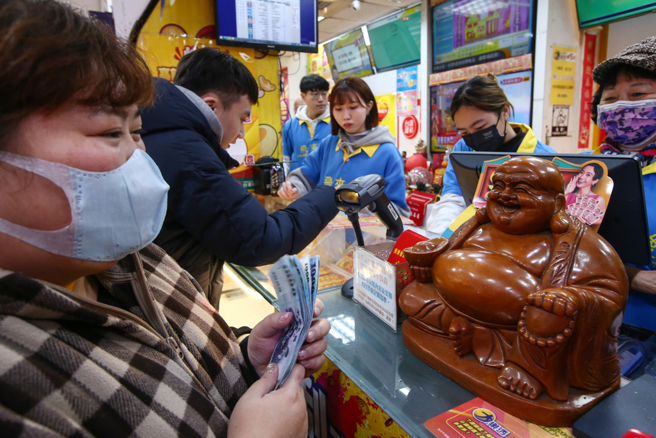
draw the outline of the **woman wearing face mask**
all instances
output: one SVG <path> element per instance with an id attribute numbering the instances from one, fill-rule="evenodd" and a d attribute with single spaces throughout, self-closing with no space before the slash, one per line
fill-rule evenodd
<path id="1" fill-rule="evenodd" d="M 410 213 L 405 197 L 405 181 L 402 157 L 396 146 L 396 141 L 387 128 L 379 125 L 377 104 L 369 86 L 361 78 L 349 77 L 337 82 L 330 95 L 331 121 L 332 135 L 323 139 L 315 150 L 309 154 L 302 167 L 292 171 L 278 193 L 283 198 L 298 198 L 319 185 L 341 186 L 361 176 L 375 173 L 385 178 L 385 193 L 401 214 L 407 217 Z"/>
<path id="2" fill-rule="evenodd" d="M 578 175 L 570 180 L 565 190 L 567 209 L 568 213 L 578 218 L 588 225 L 597 225 L 601 223 L 606 209 L 605 201 L 603 197 L 592 192 L 592 188 L 598 183 L 603 176 L 603 169 L 598 163 L 591 163 L 583 167 Z"/>
<path id="3" fill-rule="evenodd" d="M 316 320 L 288 381 L 273 393 L 278 371 L 267 363 L 283 330 L 292 319 L 289 313 L 272 314 L 256 326 L 247 341 L 239 345 L 227 324 L 210 305 L 195 281 L 159 248 L 151 244 L 164 222 L 168 187 L 156 166 L 146 153 L 140 136 L 141 120 L 136 104 L 147 104 L 153 96 L 150 72 L 136 49 L 118 41 L 108 30 L 56 0 L 7 0 L 0 3 L 0 181 L 0 421 L 3 436 L 138 436 L 307 437 L 307 414 L 300 380 L 321 367 L 329 324 L 324 320 Z M 314 315 L 324 307 L 319 301 Z"/>
<path id="4" fill-rule="evenodd" d="M 624 315 L 624 323 L 656 330 L 656 237 L 656 37 L 652 37 L 629 47 L 598 65 L 593 72 L 593 79 L 599 86 L 592 103 L 592 117 L 594 122 L 606 132 L 606 137 L 601 146 L 592 154 L 630 155 L 637 158 L 641 163 L 651 247 L 651 263 L 645 266 L 626 266 L 632 288 Z"/>
<path id="5" fill-rule="evenodd" d="M 530 127 L 524 124 L 510 123 L 511 112 L 515 110 L 492 73 L 485 76 L 477 76 L 467 81 L 458 88 L 452 100 L 450 111 L 458 131 L 463 136 L 453 148 L 454 152 L 470 151 L 491 152 L 556 153 L 553 149 L 537 140 Z M 458 215 L 467 208 L 450 161 L 444 175 L 442 192 L 440 201 L 434 205 L 427 219 L 426 228 L 433 232 L 442 234 Z"/>

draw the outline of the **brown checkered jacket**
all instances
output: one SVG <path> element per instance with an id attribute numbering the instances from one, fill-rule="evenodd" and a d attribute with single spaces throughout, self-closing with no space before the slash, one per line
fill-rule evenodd
<path id="1" fill-rule="evenodd" d="M 161 438 L 172 436 L 199 437 L 226 436 L 228 419 L 237 401 L 247 388 L 244 376 L 249 372 L 239 347 L 229 327 L 199 291 L 197 283 L 157 246 L 151 245 L 138 253 L 121 260 L 116 266 L 96 277 L 104 288 L 128 311 L 84 299 L 63 288 L 37 281 L 19 274 L 0 270 L 0 436 L 154 437 Z"/>

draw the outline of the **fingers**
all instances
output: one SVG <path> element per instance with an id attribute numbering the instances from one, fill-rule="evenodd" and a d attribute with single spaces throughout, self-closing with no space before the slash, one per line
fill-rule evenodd
<path id="1" fill-rule="evenodd" d="M 291 322 L 292 318 L 291 312 L 272 313 L 266 317 L 255 326 L 250 336 L 256 336 L 262 338 L 271 338 L 280 334 L 281 331 Z"/>
<path id="2" fill-rule="evenodd" d="M 276 384 L 279 370 L 276 364 L 272 363 L 267 366 L 266 372 L 249 388 L 249 392 L 253 392 L 257 396 L 261 397 L 271 392 L 274 388 Z"/>
<path id="3" fill-rule="evenodd" d="M 305 370 L 305 377 L 309 377 L 318 372 L 323 366 L 325 362 L 325 356 L 321 355 L 309 360 L 301 362 Z"/>
<path id="4" fill-rule="evenodd" d="M 319 317 L 322 312 L 323 312 L 324 308 L 324 304 L 318 297 L 315 301 L 313 316 L 315 318 Z"/>
<path id="5" fill-rule="evenodd" d="M 304 367 L 299 364 L 295 364 L 290 375 L 281 388 L 284 389 L 291 388 L 296 391 L 300 386 L 302 381 L 305 377 L 305 371 Z"/>
<path id="6" fill-rule="evenodd" d="M 306 366 L 303 362 L 323 354 L 327 347 L 327 342 L 325 339 L 321 339 L 313 343 L 304 345 L 299 352 L 298 359 L 302 365 Z"/>
<path id="7" fill-rule="evenodd" d="M 325 319 L 321 318 L 313 321 L 310 330 L 309 330 L 306 338 L 306 342 L 310 343 L 323 338 L 329 333 L 331 327 L 330 322 Z"/>

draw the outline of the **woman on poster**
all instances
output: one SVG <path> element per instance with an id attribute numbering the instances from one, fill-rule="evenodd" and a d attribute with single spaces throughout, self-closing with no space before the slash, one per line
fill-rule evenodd
<path id="1" fill-rule="evenodd" d="M 603 197 L 593 192 L 592 188 L 596 186 L 604 175 L 604 169 L 599 163 L 588 163 L 583 168 L 580 173 L 571 179 L 568 184 L 565 191 L 567 207 L 566 211 L 570 214 L 589 226 L 601 224 L 606 210 L 606 204 Z"/>

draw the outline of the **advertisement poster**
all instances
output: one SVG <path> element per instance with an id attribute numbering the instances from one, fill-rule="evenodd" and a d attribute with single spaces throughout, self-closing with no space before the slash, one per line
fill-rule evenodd
<path id="1" fill-rule="evenodd" d="M 329 65 L 335 82 L 345 77 L 350 76 L 364 77 L 373 74 L 373 69 L 367 48 L 365 42 L 363 33 L 361 29 L 357 30 L 347 34 L 324 45 Z"/>
<path id="2" fill-rule="evenodd" d="M 405 116 L 416 115 L 418 103 L 418 70 L 417 66 L 413 66 L 406 68 L 397 70 L 397 84 L 396 88 L 397 92 L 396 98 L 397 116 Z"/>
<path id="3" fill-rule="evenodd" d="M 280 86 L 280 95 L 281 117 L 281 122 L 284 127 L 285 122 L 291 118 L 291 114 L 290 114 L 292 110 L 289 105 L 288 73 L 288 67 L 280 68 L 279 80 Z"/>
<path id="4" fill-rule="evenodd" d="M 324 49 L 324 45 L 319 45 L 318 49 L 318 53 L 307 53 L 307 74 L 316 74 L 322 77 L 328 81 L 331 88 L 334 84 L 332 74 L 325 50 Z"/>
<path id="5" fill-rule="evenodd" d="M 592 100 L 593 86 L 592 73 L 595 63 L 596 41 L 597 36 L 593 34 L 585 34 L 584 40 L 583 77 L 583 81 L 581 95 L 579 130 L 578 149 L 587 149 L 589 143 L 590 133 L 591 117 L 590 104 Z"/>
<path id="6" fill-rule="evenodd" d="M 528 0 L 450 0 L 433 6 L 433 71 L 438 72 L 526 54 L 530 52 L 532 29 L 532 2 Z"/>
<path id="7" fill-rule="evenodd" d="M 281 123 L 278 61 L 277 52 L 273 51 L 270 56 L 247 48 L 215 46 L 214 6 L 213 2 L 195 2 L 191 5 L 186 2 L 167 2 L 165 9 L 157 8 L 146 22 L 137 40 L 137 47 L 143 55 L 153 76 L 162 78 L 172 81 L 179 61 L 187 53 L 203 47 L 212 47 L 226 51 L 243 63 L 253 75 L 258 84 L 258 104 L 252 107 L 251 118 L 245 125 L 245 137 L 229 148 L 228 152 L 240 162 L 240 166 L 229 171 L 247 189 L 253 189 L 252 169 L 245 166 L 246 162 L 252 162 L 264 155 L 276 155 L 280 158 L 281 149 L 279 146 L 282 127 Z"/>
<path id="8" fill-rule="evenodd" d="M 557 166 L 563 176 L 565 184 L 566 210 L 570 215 L 597 231 L 604 217 L 614 184 L 613 180 L 609 177 L 607 167 L 603 162 L 596 160 L 591 160 L 580 165 L 574 164 L 559 158 L 555 158 L 551 161 Z M 506 156 L 494 160 L 486 161 L 481 172 L 477 188 L 474 195 L 473 204 L 475 208 L 482 208 L 486 206 L 488 193 L 493 187 L 492 179 L 496 170 L 510 156 Z"/>
<path id="9" fill-rule="evenodd" d="M 390 94 L 375 96 L 378 109 L 379 120 L 379 124 L 383 126 L 387 126 L 394 137 L 398 139 L 397 132 L 397 119 L 395 93 L 390 93 Z"/>
<path id="10" fill-rule="evenodd" d="M 575 78 L 577 49 L 561 46 L 553 46 L 550 105 L 573 105 L 574 101 Z"/>
<path id="11" fill-rule="evenodd" d="M 442 438 L 466 438 L 473 437 L 496 438 L 562 438 L 575 436 L 567 428 L 549 427 L 541 426 L 521 420 L 503 411 L 479 398 L 476 398 L 431 419 L 425 423 L 425 427 L 437 437 Z"/>
<path id="12" fill-rule="evenodd" d="M 555 137 L 568 136 L 569 113 L 569 106 L 555 105 L 553 106 L 552 121 L 552 130 L 551 135 Z"/>

